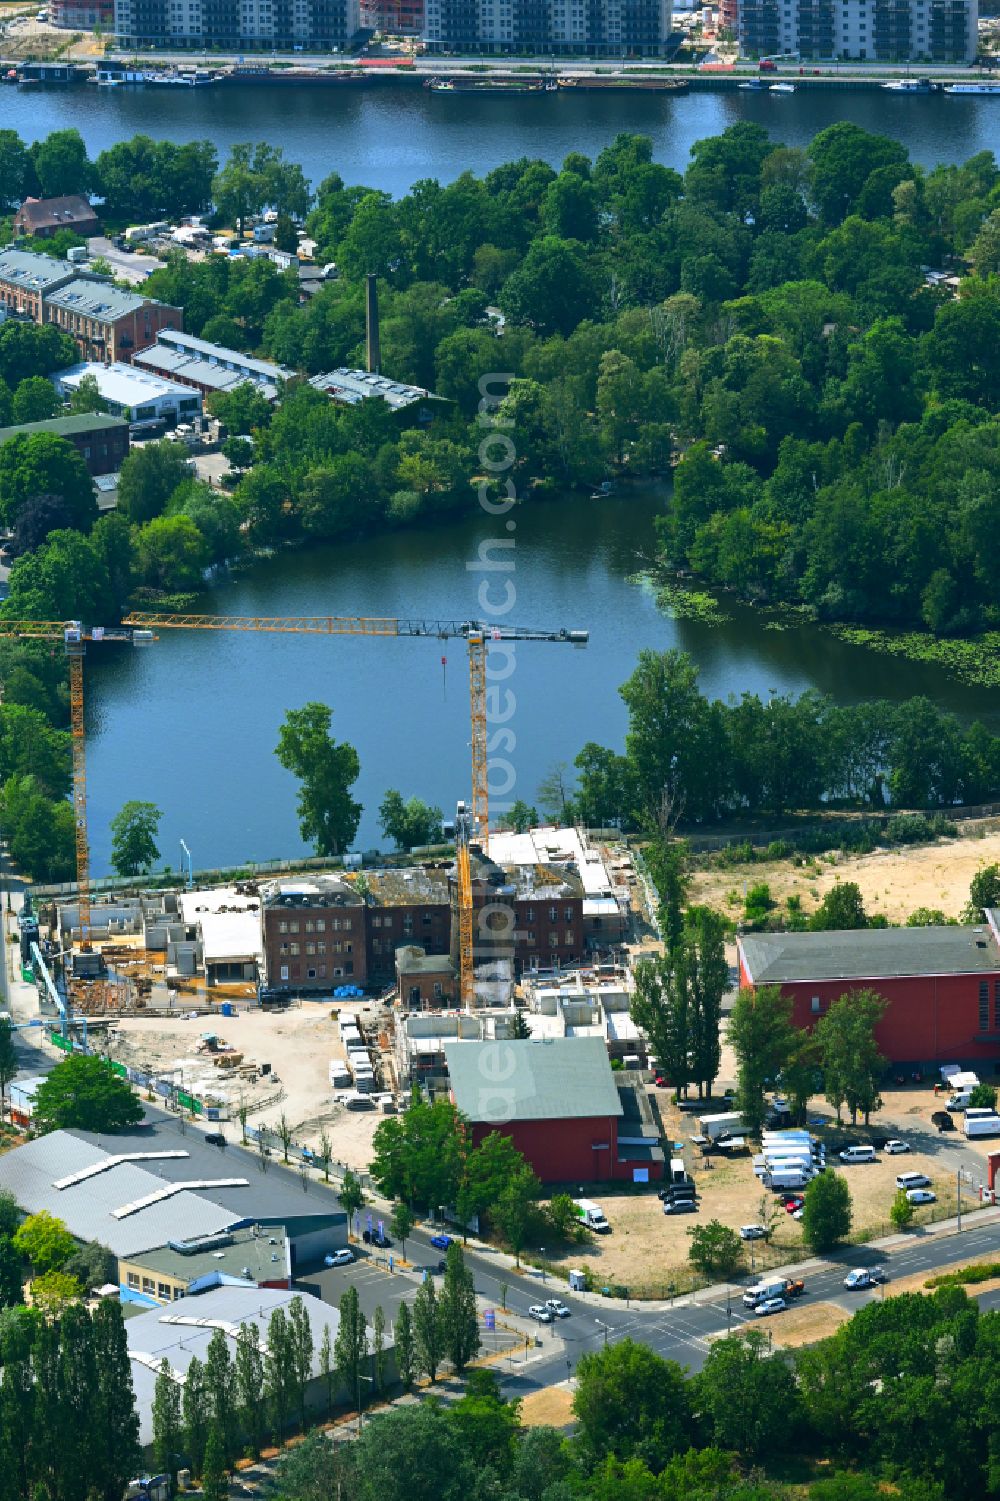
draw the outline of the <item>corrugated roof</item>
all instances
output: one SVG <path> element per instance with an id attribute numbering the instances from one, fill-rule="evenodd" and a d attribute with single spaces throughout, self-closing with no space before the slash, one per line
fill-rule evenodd
<path id="1" fill-rule="evenodd" d="M 232 1211 L 186 1190 L 164 1203 L 153 1205 L 120 1221 L 113 1218 L 113 1211 L 164 1186 L 161 1177 L 135 1164 L 124 1164 L 60 1191 L 53 1186 L 55 1182 L 108 1156 L 106 1149 L 63 1130 L 41 1137 L 0 1157 L 0 1186 L 11 1191 L 23 1209 L 32 1214 L 44 1209 L 61 1219 L 76 1238 L 104 1243 L 116 1256 L 123 1257 L 163 1244 L 181 1231 L 186 1235 L 208 1234 L 224 1229 L 235 1219 Z M 179 1165 L 186 1176 L 191 1177 L 191 1163 L 185 1158 Z M 142 1150 L 124 1146 L 114 1137 L 114 1151 Z"/>
<path id="2" fill-rule="evenodd" d="M 227 368 L 248 372 L 248 378 L 260 378 L 273 383 L 292 378 L 295 372 L 288 367 L 269 361 L 262 360 L 238 351 L 216 344 L 180 330 L 162 330 L 158 336 L 158 343 L 199 355 L 211 362 L 217 362 Z"/>
<path id="3" fill-rule="evenodd" d="M 324 1328 L 329 1327 L 331 1344 L 335 1341 L 339 1323 L 338 1310 L 310 1295 L 281 1289 L 223 1287 L 195 1296 L 182 1298 L 167 1306 L 134 1316 L 127 1321 L 126 1329 L 132 1376 L 140 1422 L 140 1444 L 152 1442 L 152 1406 L 158 1366 L 165 1357 L 176 1373 L 183 1376 L 195 1355 L 204 1363 L 210 1339 L 215 1331 L 215 1325 L 170 1322 L 179 1318 L 219 1322 L 226 1327 L 231 1358 L 235 1352 L 235 1330 L 242 1324 L 257 1324 L 263 1346 L 266 1342 L 268 1321 L 276 1307 L 287 1308 L 293 1297 L 300 1296 L 307 1311 L 313 1336 L 312 1376 L 320 1375 L 319 1356 Z"/>
<path id="4" fill-rule="evenodd" d="M 977 928 L 953 926 L 750 935 L 744 935 L 738 940 L 753 984 L 763 984 L 831 979 L 858 980 L 911 976 L 991 972 L 1000 970 L 1000 952 L 988 926 Z"/>
<path id="5" fill-rule="evenodd" d="M 473 1122 L 502 1124 L 513 1121 L 621 1116 L 622 1110 L 604 1041 L 598 1038 L 553 1039 L 492 1042 L 446 1042 L 444 1048 L 456 1107 Z"/>

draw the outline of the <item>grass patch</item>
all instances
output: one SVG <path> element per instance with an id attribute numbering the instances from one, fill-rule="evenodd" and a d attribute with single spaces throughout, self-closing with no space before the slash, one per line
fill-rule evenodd
<path id="1" fill-rule="evenodd" d="M 1000 1277 L 1000 1261 L 990 1261 L 988 1262 L 962 1267 L 955 1270 L 936 1274 L 926 1279 L 925 1285 L 929 1288 L 963 1285 L 974 1285 Z"/>

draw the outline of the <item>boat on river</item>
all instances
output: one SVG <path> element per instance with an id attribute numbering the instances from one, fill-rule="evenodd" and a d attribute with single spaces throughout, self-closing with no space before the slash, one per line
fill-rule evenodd
<path id="1" fill-rule="evenodd" d="M 770 85 L 769 89 L 769 93 L 783 95 L 793 94 L 797 91 L 794 84 L 786 82 L 781 82 Z"/>
<path id="2" fill-rule="evenodd" d="M 939 92 L 940 84 L 926 77 L 907 78 L 886 82 L 881 85 L 883 90 L 899 94 L 914 95 L 926 95 Z"/>
<path id="3" fill-rule="evenodd" d="M 943 93 L 951 95 L 979 95 L 1000 96 L 1000 82 L 978 82 L 974 83 L 957 83 L 944 86 Z"/>
<path id="4" fill-rule="evenodd" d="M 167 70 L 162 72 L 148 71 L 143 74 L 142 82 L 147 86 L 181 88 L 204 87 L 214 85 L 217 81 L 216 74 L 207 70 L 196 69 L 191 71 Z"/>
<path id="5" fill-rule="evenodd" d="M 557 84 L 560 89 L 571 89 L 578 92 L 637 92 L 682 93 L 688 91 L 689 85 L 687 80 L 677 78 L 633 76 L 625 72 L 609 75 L 576 75 L 560 77 Z"/>
<path id="6" fill-rule="evenodd" d="M 554 92 L 558 86 L 555 79 L 499 77 L 447 77 L 428 79 L 424 86 L 433 93 L 480 94 L 527 94 Z"/>

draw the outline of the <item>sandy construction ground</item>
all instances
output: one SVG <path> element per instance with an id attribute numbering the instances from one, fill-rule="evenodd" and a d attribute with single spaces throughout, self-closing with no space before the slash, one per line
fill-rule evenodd
<path id="1" fill-rule="evenodd" d="M 789 860 L 696 871 L 692 878 L 691 901 L 706 903 L 735 916 L 741 911 L 745 887 L 766 881 L 777 904 L 783 905 L 788 895 L 800 895 L 804 909 L 810 913 L 837 881 L 853 881 L 860 887 L 867 911 L 885 915 L 891 923 L 903 923 L 917 907 L 939 909 L 949 918 L 958 918 L 967 900 L 972 877 L 984 865 L 1000 862 L 1000 831 L 994 820 L 963 827 L 964 837 L 942 840 L 929 845 L 879 851 L 863 856 L 840 855 L 818 856 L 806 866 L 797 867 Z"/>
<path id="2" fill-rule="evenodd" d="M 321 1131 L 326 1128 L 332 1141 L 334 1159 L 357 1169 L 366 1168 L 370 1159 L 372 1135 L 381 1117 L 379 1111 L 349 1112 L 335 1102 L 329 1079 L 329 1061 L 345 1057 L 331 1003 L 307 1003 L 283 1013 L 268 1014 L 252 1009 L 230 1018 L 219 1016 L 170 1020 L 122 1019 L 117 1025 L 118 1041 L 111 1051 L 125 1062 L 155 1070 L 183 1069 L 182 1082 L 189 1085 L 212 1079 L 228 1094 L 233 1118 L 223 1128 L 232 1140 L 240 1140 L 240 1126 L 235 1114 L 242 1097 L 250 1107 L 249 1125 L 275 1127 L 283 1113 L 292 1127 L 295 1143 L 316 1149 Z M 202 1033 L 209 1031 L 244 1055 L 245 1063 L 271 1063 L 271 1072 L 250 1082 L 229 1071 L 215 1068 L 210 1055 L 195 1052 Z M 285 1097 L 263 1109 L 256 1103 L 273 1095 L 280 1086 Z"/>

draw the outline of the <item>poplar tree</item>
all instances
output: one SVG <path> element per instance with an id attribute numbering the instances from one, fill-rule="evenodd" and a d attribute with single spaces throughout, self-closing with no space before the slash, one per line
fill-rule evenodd
<path id="1" fill-rule="evenodd" d="M 178 1453 L 181 1436 L 181 1411 L 180 1386 L 174 1377 L 169 1360 L 165 1356 L 161 1361 L 155 1384 L 152 1408 L 153 1445 L 155 1463 L 160 1471 L 169 1472 L 172 1478 L 176 1479 Z"/>
<path id="2" fill-rule="evenodd" d="M 260 1345 L 259 1330 L 255 1322 L 251 1321 L 240 1325 L 236 1338 L 235 1359 L 235 1389 L 239 1428 L 252 1449 L 255 1459 L 260 1455 L 264 1430 L 262 1399 L 264 1384 L 264 1360 Z"/>
<path id="3" fill-rule="evenodd" d="M 229 1352 L 227 1337 L 221 1329 L 216 1329 L 211 1336 L 206 1352 L 205 1379 L 210 1417 L 210 1428 L 215 1431 L 222 1446 L 224 1465 L 228 1465 L 235 1455 L 236 1440 L 235 1385 L 233 1367 Z"/>
<path id="4" fill-rule="evenodd" d="M 101 1477 L 94 1475 L 93 1482 L 100 1494 L 112 1501 L 121 1496 L 140 1462 L 139 1427 L 123 1311 L 118 1300 L 102 1299 L 92 1314 L 93 1347 L 96 1381 L 87 1395 L 89 1415 L 89 1435 L 84 1452 L 99 1441 L 103 1458 Z"/>
<path id="5" fill-rule="evenodd" d="M 360 1409 L 361 1368 L 368 1351 L 367 1331 L 356 1288 L 350 1287 L 342 1296 L 338 1304 L 339 1324 L 334 1345 L 334 1358 L 337 1374 L 341 1384 L 346 1390 L 349 1402 L 357 1400 Z"/>
<path id="6" fill-rule="evenodd" d="M 294 1296 L 288 1307 L 290 1362 L 293 1378 L 293 1393 L 299 1412 L 300 1428 L 304 1430 L 306 1425 L 306 1393 L 311 1375 L 314 1343 L 307 1309 L 301 1296 Z"/>
<path id="7" fill-rule="evenodd" d="M 200 1476 L 204 1459 L 209 1415 L 209 1400 L 204 1363 L 196 1357 L 192 1357 L 187 1369 L 182 1395 L 182 1406 L 184 1441 L 188 1461 L 194 1474 Z"/>
<path id="8" fill-rule="evenodd" d="M 320 1371 L 324 1381 L 328 1411 L 332 1411 L 336 1392 L 335 1379 L 335 1369 L 329 1323 L 325 1324 L 319 1352 Z"/>
<path id="9" fill-rule="evenodd" d="M 427 1276 L 420 1286 L 413 1303 L 413 1322 L 415 1355 L 417 1368 L 428 1376 L 433 1384 L 444 1352 L 439 1307 L 433 1280 Z"/>
<path id="10" fill-rule="evenodd" d="M 374 1311 L 372 1327 L 372 1344 L 373 1372 L 376 1390 L 380 1395 L 384 1392 L 387 1361 L 385 1346 L 385 1318 L 384 1311 L 381 1305 L 377 1305 Z"/>
<path id="11" fill-rule="evenodd" d="M 456 1371 L 461 1373 L 481 1347 L 473 1275 L 466 1266 L 462 1248 L 456 1241 L 448 1247 L 446 1265 L 438 1313 L 441 1344 Z"/>
<path id="12" fill-rule="evenodd" d="M 283 1307 L 279 1306 L 272 1312 L 268 1326 L 267 1344 L 269 1355 L 265 1370 L 265 1391 L 272 1418 L 272 1425 L 276 1440 L 280 1443 L 283 1439 L 293 1401 L 295 1380 L 292 1348 L 288 1321 Z"/>
<path id="13" fill-rule="evenodd" d="M 214 1421 L 209 1428 L 206 1445 L 202 1479 L 203 1501 L 229 1501 L 229 1488 L 226 1470 L 225 1449 L 225 1441 L 218 1425 Z"/>
<path id="14" fill-rule="evenodd" d="M 408 1391 L 413 1387 L 415 1371 L 415 1356 L 413 1323 L 409 1307 L 404 1301 L 400 1306 L 395 1325 L 395 1348 L 397 1373 L 404 1390 Z"/>

